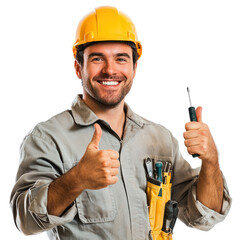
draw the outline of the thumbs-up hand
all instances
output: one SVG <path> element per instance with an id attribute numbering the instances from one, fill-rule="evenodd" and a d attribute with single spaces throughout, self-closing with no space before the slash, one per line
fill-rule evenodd
<path id="1" fill-rule="evenodd" d="M 184 142 L 189 154 L 198 154 L 200 159 L 202 159 L 203 163 L 203 164 L 208 163 L 214 164 L 218 162 L 218 154 L 217 149 L 212 136 L 208 127 L 207 124 L 203 123 L 202 120 L 202 107 L 198 107 L 196 110 L 196 114 L 198 122 L 189 122 L 185 124 L 186 132 L 185 131 L 184 134 L 185 142 Z"/>
<path id="2" fill-rule="evenodd" d="M 109 186 L 107 185 L 115 184 L 118 180 L 118 169 L 120 165 L 118 158 L 119 158 L 119 152 L 112 150 L 99 150 L 99 144 L 102 134 L 102 130 L 98 123 L 94 124 L 95 130 L 92 139 L 88 145 L 86 151 L 84 155 L 78 164 L 78 175 L 82 189 L 99 189 Z"/>

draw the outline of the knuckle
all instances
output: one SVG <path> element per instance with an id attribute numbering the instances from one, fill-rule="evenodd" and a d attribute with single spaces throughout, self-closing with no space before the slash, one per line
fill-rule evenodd
<path id="1" fill-rule="evenodd" d="M 107 154 L 105 150 L 100 150 L 98 153 L 99 158 L 101 159 L 105 159 L 107 156 Z"/>
<path id="2" fill-rule="evenodd" d="M 101 166 L 105 168 L 105 167 L 109 167 L 109 161 L 108 160 L 104 160 L 101 162 Z M 107 170 L 106 168 L 105 171 Z"/>
<path id="3" fill-rule="evenodd" d="M 208 148 L 207 145 L 204 144 L 202 147 L 202 150 L 205 152 L 207 152 Z"/>
<path id="4" fill-rule="evenodd" d="M 183 135 L 184 138 L 186 139 L 188 135 L 188 133 L 186 132 L 184 132 Z"/>
<path id="5" fill-rule="evenodd" d="M 203 153 L 206 152 L 206 148 L 204 144 L 199 146 L 199 151 Z"/>
<path id="6" fill-rule="evenodd" d="M 118 152 L 113 150 L 109 150 L 109 155 L 113 158 L 118 159 L 119 157 L 119 153 Z"/>
<path id="7" fill-rule="evenodd" d="M 103 177 L 106 179 L 109 175 L 110 170 L 108 168 L 104 168 L 103 171 Z"/>
<path id="8" fill-rule="evenodd" d="M 188 130 L 189 129 L 189 125 L 190 123 L 189 122 L 185 124 L 185 129 Z"/>
<path id="9" fill-rule="evenodd" d="M 204 129 L 200 131 L 200 134 L 203 136 L 208 136 L 208 131 Z"/>

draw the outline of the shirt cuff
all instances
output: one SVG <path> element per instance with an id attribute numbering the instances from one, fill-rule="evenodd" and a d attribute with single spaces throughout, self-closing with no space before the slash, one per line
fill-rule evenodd
<path id="1" fill-rule="evenodd" d="M 77 208 L 76 208 L 75 204 L 74 204 L 64 212 L 64 214 L 60 216 L 60 217 L 48 214 L 47 210 L 47 206 L 48 188 L 51 182 L 49 182 L 45 180 L 38 180 L 34 185 L 29 191 L 29 212 L 34 216 L 37 221 L 45 230 L 49 229 L 58 225 L 63 225 L 64 223 L 72 221 L 75 216 L 77 212 Z"/>
<path id="2" fill-rule="evenodd" d="M 232 200 L 229 194 L 226 182 L 224 177 L 223 176 L 224 184 L 224 189 L 223 198 L 222 209 L 220 213 L 217 212 L 211 209 L 210 209 L 197 200 L 196 195 L 196 185 L 193 186 L 191 191 L 188 197 L 188 203 L 189 217 L 191 220 L 189 224 L 191 226 L 198 229 L 206 231 L 210 230 L 213 226 L 220 222 L 224 220 L 227 215 L 229 211 L 231 206 Z"/>

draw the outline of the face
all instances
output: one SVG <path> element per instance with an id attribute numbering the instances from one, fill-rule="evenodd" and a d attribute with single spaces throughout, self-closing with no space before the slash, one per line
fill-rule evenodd
<path id="1" fill-rule="evenodd" d="M 133 66 L 132 53 L 132 48 L 124 43 L 98 43 L 87 47 L 84 51 L 83 62 L 83 66 L 81 66 L 75 62 L 76 73 L 81 80 L 82 78 L 83 90 L 83 98 L 86 103 L 94 102 L 105 106 L 112 107 L 116 106 L 123 101 L 128 92 L 130 91 L 135 74 L 137 65 Z"/>

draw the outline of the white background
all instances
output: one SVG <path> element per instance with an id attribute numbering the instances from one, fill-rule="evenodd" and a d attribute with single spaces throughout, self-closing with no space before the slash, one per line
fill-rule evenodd
<path id="1" fill-rule="evenodd" d="M 137 27 L 139 39 L 143 46 L 143 55 L 139 61 L 137 73 L 132 90 L 126 100 L 135 112 L 151 120 L 162 124 L 169 128 L 179 141 L 182 154 L 194 166 L 200 165 L 199 161 L 189 156 L 183 144 L 184 123 L 188 121 L 188 110 L 189 105 L 186 88 L 190 86 L 193 104 L 203 106 L 203 120 L 209 125 L 219 150 L 221 168 L 225 174 L 233 201 L 231 210 L 225 221 L 219 224 L 208 232 L 204 232 L 186 227 L 179 220 L 175 226 L 174 240 L 185 239 L 229 239 L 230 232 L 236 235 L 232 238 L 237 239 L 240 212 L 239 201 L 239 138 L 240 134 L 239 123 L 239 111 L 240 49 L 240 2 L 231 0 L 222 1 L 206 0 L 197 1 L 193 0 L 153 1 L 126 0 L 117 1 L 111 0 L 65 1 L 43 0 L 39 1 L 13 0 L 0 2 L 0 73 L 1 85 L 0 89 L 1 119 L 1 170 L 0 179 L 1 187 L 0 218 L 1 234 L 6 239 L 28 240 L 47 239 L 46 233 L 27 237 L 18 231 L 14 225 L 9 204 L 10 193 L 14 183 L 19 161 L 19 147 L 23 138 L 38 122 L 43 121 L 64 110 L 69 109 L 76 94 L 82 92 L 80 81 L 75 74 L 73 66 L 72 45 L 75 39 L 75 33 L 78 22 L 85 14 L 102 5 L 109 5 L 116 6 L 131 17 Z"/>

